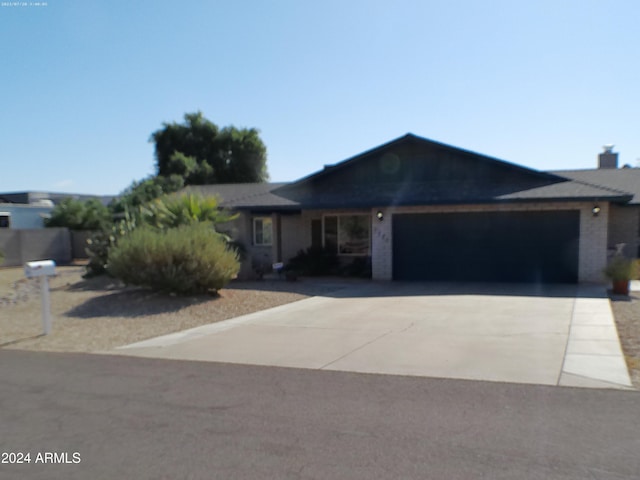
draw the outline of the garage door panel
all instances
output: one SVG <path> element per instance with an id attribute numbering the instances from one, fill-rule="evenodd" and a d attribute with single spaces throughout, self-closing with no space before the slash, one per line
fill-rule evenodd
<path id="1" fill-rule="evenodd" d="M 579 219 L 579 211 L 546 211 L 542 212 L 495 212 L 427 214 L 397 214 L 393 216 L 393 257 L 394 279 L 409 280 L 548 282 L 577 282 Z"/>

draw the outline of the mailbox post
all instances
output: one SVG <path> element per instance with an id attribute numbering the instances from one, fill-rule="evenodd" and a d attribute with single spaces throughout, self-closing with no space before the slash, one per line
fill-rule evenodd
<path id="1" fill-rule="evenodd" d="M 50 309 L 49 286 L 49 277 L 55 275 L 55 262 L 52 260 L 39 261 L 27 262 L 24 267 L 26 278 L 40 278 L 42 310 L 43 331 L 46 336 L 51 333 L 52 326 Z"/>

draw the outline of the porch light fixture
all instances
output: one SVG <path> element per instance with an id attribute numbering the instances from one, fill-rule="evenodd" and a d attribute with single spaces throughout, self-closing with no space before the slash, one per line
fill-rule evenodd
<path id="1" fill-rule="evenodd" d="M 384 217 L 383 213 L 382 211 L 378 211 L 376 214 L 377 219 L 380 221 L 382 221 Z"/>
<path id="2" fill-rule="evenodd" d="M 592 208 L 592 213 L 594 217 L 597 217 L 599 214 L 601 210 L 601 208 L 597 205 Z"/>

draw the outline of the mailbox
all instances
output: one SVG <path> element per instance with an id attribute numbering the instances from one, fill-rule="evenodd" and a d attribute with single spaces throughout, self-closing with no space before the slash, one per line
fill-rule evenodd
<path id="1" fill-rule="evenodd" d="M 26 277 L 29 278 L 55 276 L 55 262 L 52 260 L 44 260 L 42 261 L 37 261 L 27 262 L 24 268 Z"/>
<path id="2" fill-rule="evenodd" d="M 49 277 L 54 276 L 55 274 L 55 262 L 52 260 L 44 260 L 40 261 L 26 262 L 24 269 L 27 278 L 39 278 L 39 282 L 41 287 L 42 313 L 42 317 L 44 334 L 47 335 L 51 333 L 52 325 L 50 309 L 49 288 Z"/>

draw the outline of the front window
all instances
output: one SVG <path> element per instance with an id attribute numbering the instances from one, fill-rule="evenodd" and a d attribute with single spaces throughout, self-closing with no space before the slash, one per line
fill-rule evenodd
<path id="1" fill-rule="evenodd" d="M 370 217 L 367 215 L 341 215 L 333 216 L 329 215 L 324 217 L 324 247 L 341 255 L 370 255 Z"/>
<path id="2" fill-rule="evenodd" d="M 253 235 L 254 245 L 259 246 L 268 246 L 272 244 L 272 219 L 269 217 L 262 217 L 258 218 L 254 218 L 253 223 Z"/>

